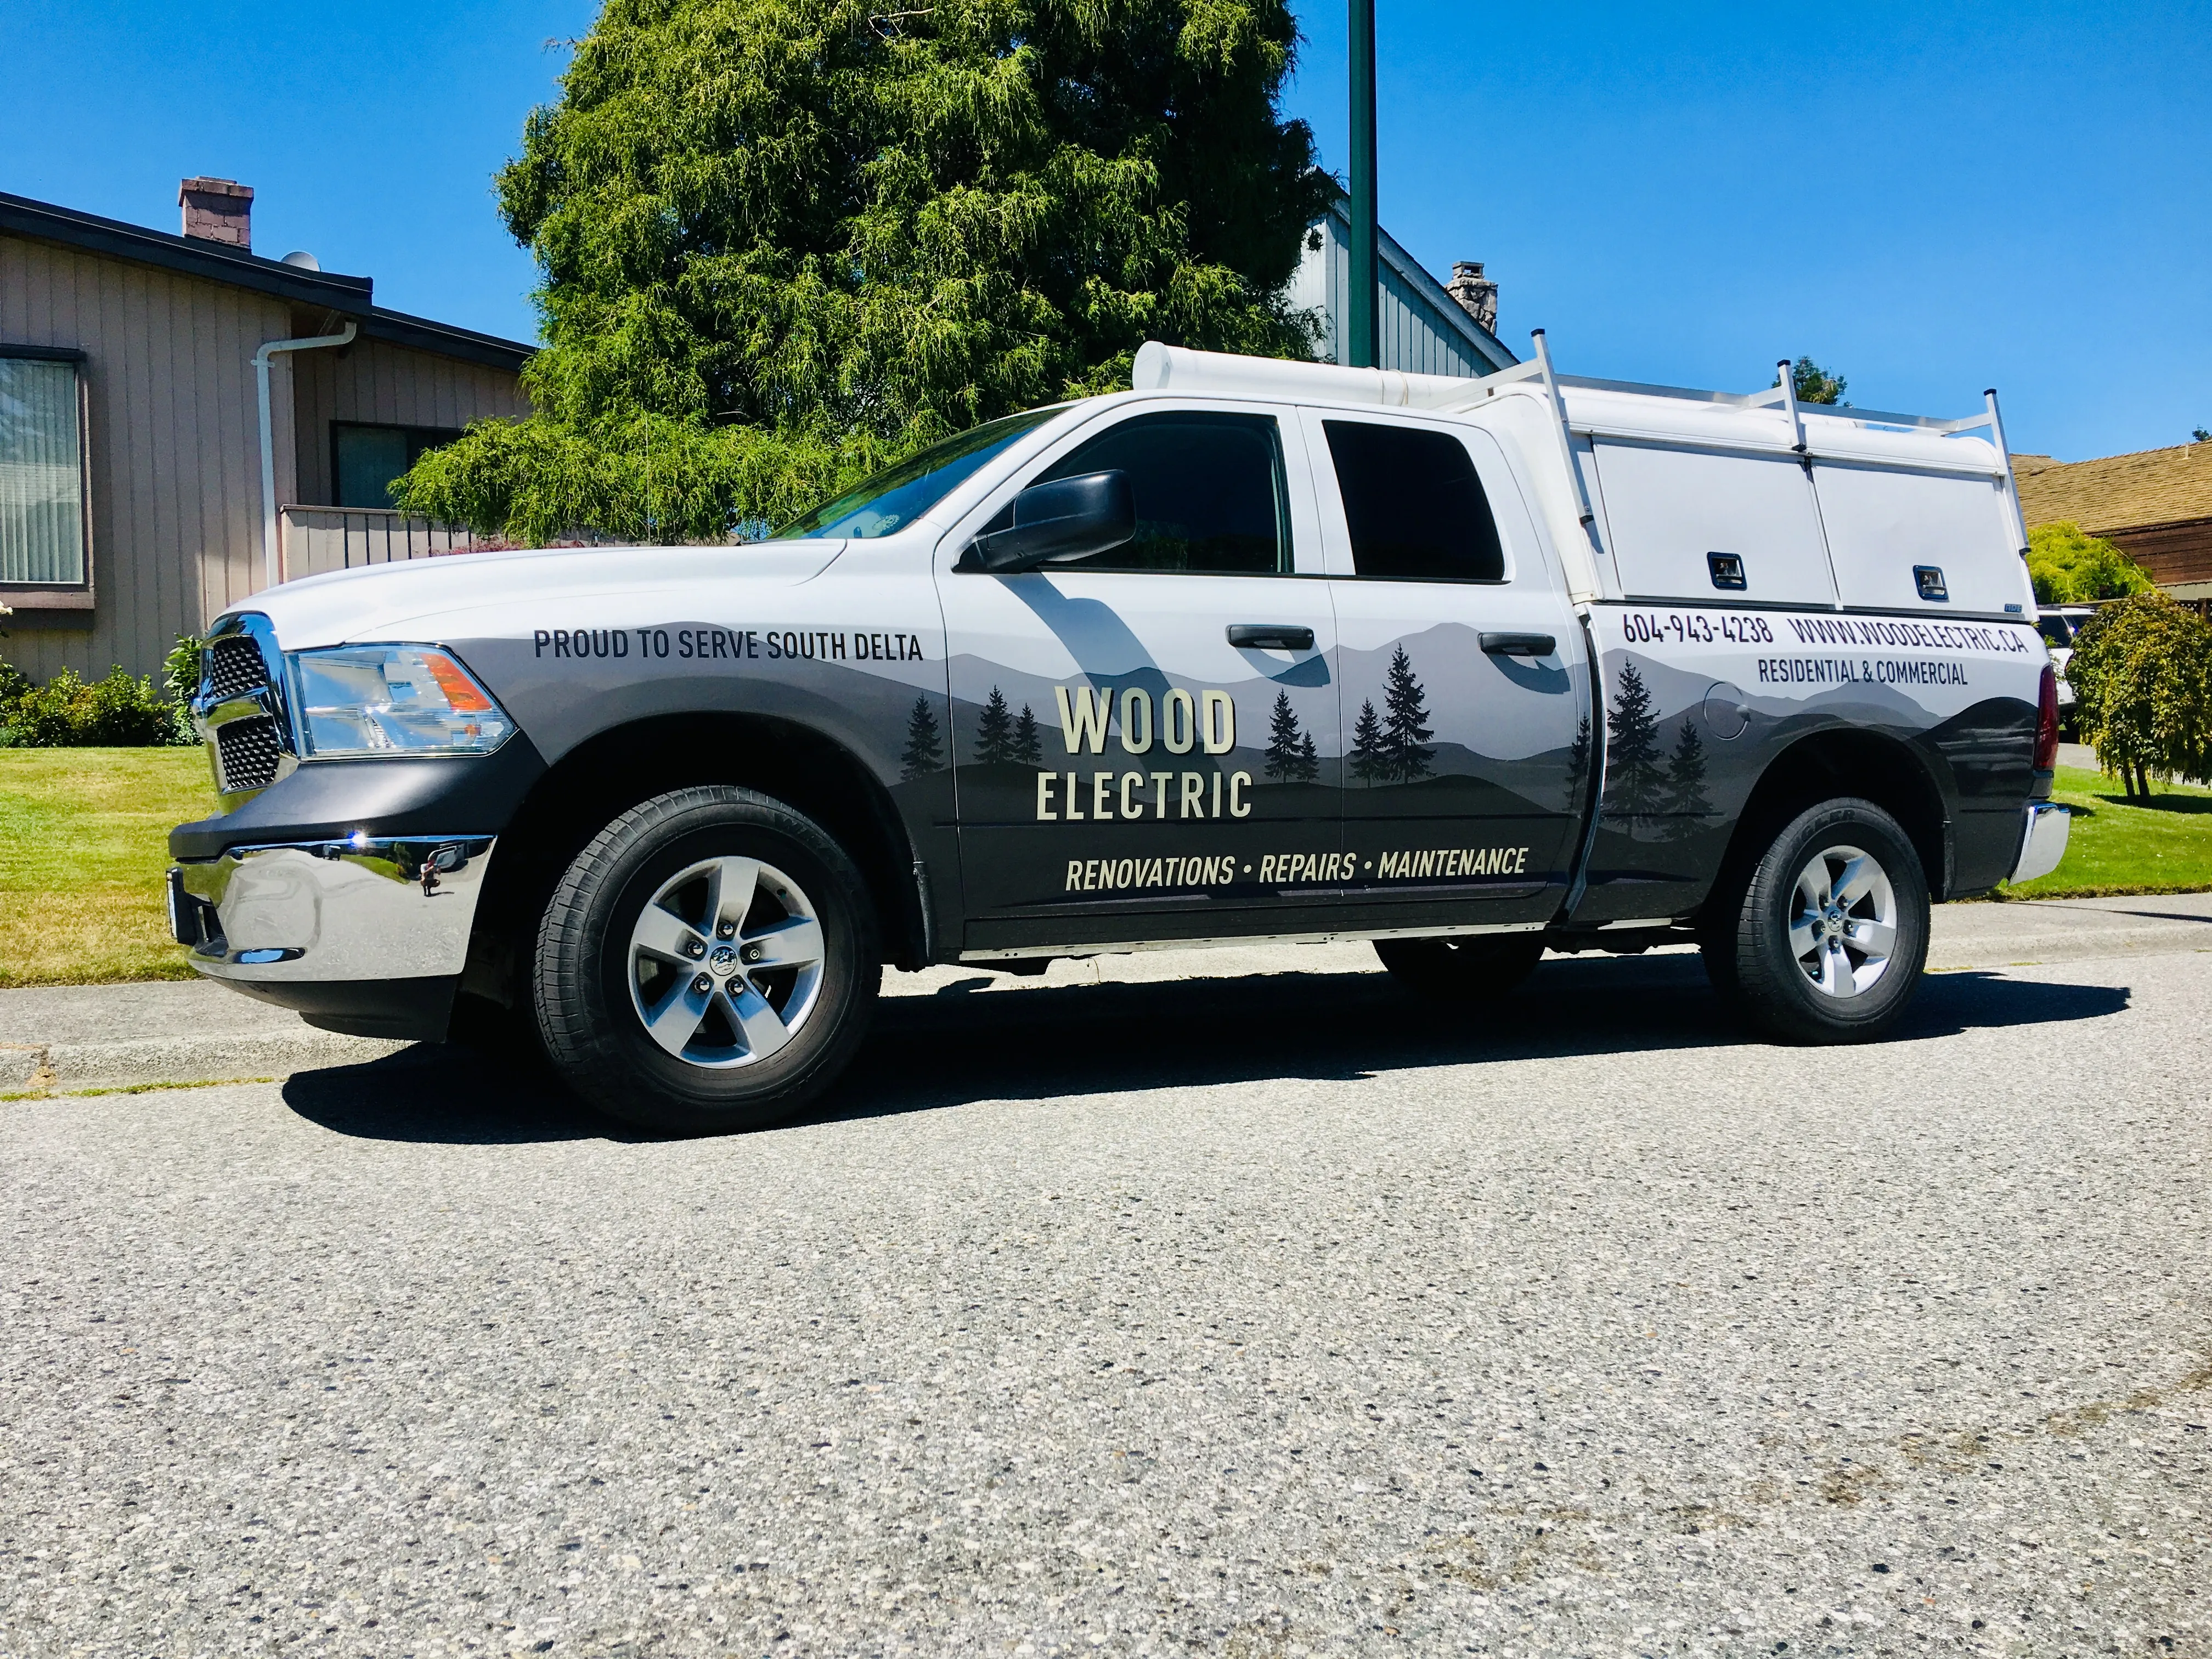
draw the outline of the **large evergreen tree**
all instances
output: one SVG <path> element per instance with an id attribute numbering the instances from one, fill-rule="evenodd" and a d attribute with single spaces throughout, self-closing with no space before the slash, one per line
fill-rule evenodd
<path id="1" fill-rule="evenodd" d="M 1383 748 L 1389 775 L 1395 781 L 1413 782 L 1431 775 L 1433 750 L 1425 745 L 1432 732 L 1427 722 L 1424 690 L 1411 668 L 1409 656 L 1401 646 L 1395 649 L 1385 679 L 1385 716 Z"/>
<path id="2" fill-rule="evenodd" d="M 1608 811 L 1614 817 L 1632 819 L 1659 810 L 1663 777 L 1656 720 L 1650 695 L 1638 669 L 1632 662 L 1620 669 L 1618 694 L 1607 713 L 1607 774 Z"/>
<path id="3" fill-rule="evenodd" d="M 537 413 L 520 422 L 487 422 L 416 465 L 398 491 L 405 507 L 533 542 L 578 527 L 658 541 L 713 538 L 802 508 L 905 450 L 997 415 L 1122 383 L 1144 339 L 1270 355 L 1307 355 L 1312 333 L 1283 300 L 1304 229 L 1327 195 L 1305 125 L 1278 113 L 1297 33 L 1285 0 L 937 0 L 929 7 L 875 9 L 857 0 L 609 0 L 562 78 L 559 100 L 533 112 L 497 186 L 506 226 L 538 258 L 544 347 L 525 372 Z"/>

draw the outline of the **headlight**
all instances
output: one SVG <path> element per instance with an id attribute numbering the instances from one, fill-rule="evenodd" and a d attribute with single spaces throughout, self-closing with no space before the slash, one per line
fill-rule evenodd
<path id="1" fill-rule="evenodd" d="M 453 654 L 433 646 L 376 644 L 290 653 L 303 757 L 486 753 L 498 747 L 513 731 L 513 722 Z"/>

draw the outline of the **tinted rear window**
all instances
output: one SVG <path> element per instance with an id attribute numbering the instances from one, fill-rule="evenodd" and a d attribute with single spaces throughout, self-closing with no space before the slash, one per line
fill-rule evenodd
<path id="1" fill-rule="evenodd" d="M 1504 580 L 1504 554 L 1492 510 L 1465 445 L 1448 433 L 1364 422 L 1329 420 L 1323 422 L 1347 520 L 1357 574 L 1411 580 Z"/>

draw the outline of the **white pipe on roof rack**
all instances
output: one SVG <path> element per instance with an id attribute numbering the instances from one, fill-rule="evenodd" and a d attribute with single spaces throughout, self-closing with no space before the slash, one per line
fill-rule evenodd
<path id="1" fill-rule="evenodd" d="M 1532 339 L 1545 390 L 1553 411 L 1555 429 L 1560 445 L 1562 459 L 1575 496 L 1580 523 L 1601 553 L 1595 526 L 1595 514 L 1573 452 L 1572 437 L 1564 402 L 1551 362 L 1545 330 L 1540 328 L 1532 331 Z"/>
<path id="2" fill-rule="evenodd" d="M 2029 539 L 2002 425 L 1996 388 L 1984 389 L 1986 416 L 2000 464 L 2008 506 L 2021 557 L 2026 560 L 2029 552 Z"/>
<path id="3" fill-rule="evenodd" d="M 1480 382 L 1472 378 L 1413 374 L 1199 351 L 1148 340 L 1137 352 L 1133 369 L 1133 386 L 1138 390 L 1171 390 L 1276 396 L 1291 395 L 1430 410 L 1468 400 Z"/>
<path id="4" fill-rule="evenodd" d="M 1779 361 L 1778 385 L 1782 395 L 1781 401 L 1787 412 L 1793 437 L 1793 449 L 1801 455 L 1807 453 L 1807 441 L 1795 389 L 1793 368 L 1790 360 L 1785 358 Z"/>

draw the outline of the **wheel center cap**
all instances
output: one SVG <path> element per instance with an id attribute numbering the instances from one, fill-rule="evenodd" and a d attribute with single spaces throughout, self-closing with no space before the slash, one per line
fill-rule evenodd
<path id="1" fill-rule="evenodd" d="M 1844 930 L 1844 918 L 1840 910 L 1831 908 L 1826 913 L 1824 919 L 1824 926 L 1826 935 L 1832 939 L 1840 936 Z"/>
<path id="2" fill-rule="evenodd" d="M 725 945 L 715 948 L 708 958 L 708 965 L 712 972 L 719 976 L 727 976 L 737 969 L 738 959 L 737 951 L 731 946 Z"/>

